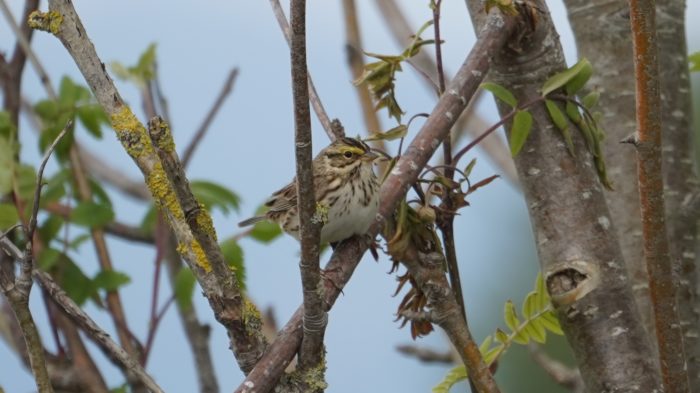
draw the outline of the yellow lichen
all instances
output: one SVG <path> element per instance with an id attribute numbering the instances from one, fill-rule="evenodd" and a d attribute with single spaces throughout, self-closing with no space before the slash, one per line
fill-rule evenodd
<path id="1" fill-rule="evenodd" d="M 153 149 L 145 128 L 133 113 L 128 106 L 124 105 L 115 113 L 111 114 L 111 123 L 113 128 L 116 132 L 119 139 L 129 155 L 133 158 L 137 158 L 145 154 L 149 155 L 153 154 Z"/>
<path id="2" fill-rule="evenodd" d="M 205 206 L 200 203 L 199 205 L 200 209 L 197 215 L 196 220 L 197 224 L 201 229 L 212 237 L 216 241 L 218 241 L 212 218 L 206 209 Z"/>
<path id="3" fill-rule="evenodd" d="M 244 296 L 243 305 L 242 315 L 242 319 L 248 331 L 253 332 L 258 331 L 262 324 L 262 317 L 260 312 L 256 306 L 248 298 Z"/>
<path id="4" fill-rule="evenodd" d="M 317 201 L 316 205 L 316 209 L 314 214 L 311 221 L 315 223 L 326 224 L 328 220 L 329 205 L 325 204 Z"/>
<path id="5" fill-rule="evenodd" d="M 195 256 L 195 263 L 200 267 L 206 272 L 208 273 L 212 271 L 211 265 L 204 251 L 199 243 L 194 239 L 192 245 L 192 250 Z"/>
<path id="6" fill-rule="evenodd" d="M 184 214 L 179 204 L 160 162 L 156 162 L 152 168 L 146 179 L 146 184 L 151 193 L 154 197 L 155 203 L 160 207 L 165 209 L 170 212 L 174 219 L 180 221 L 184 220 Z"/>
<path id="7" fill-rule="evenodd" d="M 35 29 L 49 32 L 55 35 L 59 33 L 60 28 L 63 21 L 63 15 L 56 11 L 51 11 L 46 13 L 38 11 L 33 11 L 28 18 L 27 23 L 31 28 Z"/>
<path id="8" fill-rule="evenodd" d="M 159 133 L 161 133 L 157 139 L 157 144 L 158 148 L 167 153 L 171 153 L 175 151 L 175 144 L 172 135 L 171 131 L 167 122 L 159 120 L 157 125 L 160 129 Z"/>

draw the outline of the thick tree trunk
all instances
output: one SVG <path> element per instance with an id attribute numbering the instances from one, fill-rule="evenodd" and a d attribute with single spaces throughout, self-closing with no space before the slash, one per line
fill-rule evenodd
<path id="1" fill-rule="evenodd" d="M 573 349 L 588 392 L 613 391 L 617 392 L 661 390 L 660 376 L 653 360 L 652 349 L 635 304 L 623 258 L 601 185 L 583 140 L 577 133 L 574 137 L 576 157 L 570 156 L 543 106 L 537 106 L 531 109 L 534 119 L 533 128 L 527 141 L 515 161 L 529 209 L 543 273 L 566 335 Z M 524 36 L 521 42 L 514 42 L 509 46 L 518 48 L 496 58 L 490 74 L 491 79 L 512 91 L 522 103 L 537 98 L 541 84 L 553 74 L 566 67 L 558 37 L 544 2 L 537 2 L 537 15 L 534 32 Z M 480 26 L 482 5 L 476 1 L 468 1 L 475 26 Z"/>

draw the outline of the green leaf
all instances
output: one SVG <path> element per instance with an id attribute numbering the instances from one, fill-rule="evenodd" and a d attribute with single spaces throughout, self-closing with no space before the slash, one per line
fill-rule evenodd
<path id="1" fill-rule="evenodd" d="M 77 236 L 68 243 L 68 247 L 71 249 L 76 250 L 85 242 L 91 239 L 91 235 L 87 233 L 84 233 Z"/>
<path id="2" fill-rule="evenodd" d="M 71 298 L 79 305 L 84 304 L 87 299 L 91 297 L 98 297 L 93 283 L 82 271 L 77 265 L 64 254 L 61 254 L 61 259 L 66 261 L 59 266 L 60 274 L 60 279 L 59 281 L 62 287 Z"/>
<path id="3" fill-rule="evenodd" d="M 464 365 L 459 365 L 449 370 L 441 382 L 432 389 L 432 393 L 448 393 L 453 386 L 458 383 L 467 379 L 467 371 Z"/>
<path id="4" fill-rule="evenodd" d="M 596 90 L 592 91 L 582 98 L 581 102 L 583 106 L 590 110 L 596 106 L 599 100 L 600 96 L 600 92 Z"/>
<path id="5" fill-rule="evenodd" d="M 112 204 L 111 200 L 109 196 L 100 183 L 93 179 L 89 179 L 89 183 L 91 190 L 92 195 L 96 203 L 105 205 L 111 208 Z"/>
<path id="6" fill-rule="evenodd" d="M 539 295 L 538 298 L 537 309 L 541 310 L 548 306 L 550 302 L 550 298 L 546 288 L 544 280 L 541 273 L 538 273 L 536 280 L 535 287 L 535 292 Z"/>
<path id="7" fill-rule="evenodd" d="M 186 268 L 182 268 L 177 274 L 175 280 L 174 291 L 175 299 L 179 306 L 184 309 L 189 309 L 192 304 L 192 299 L 196 281 L 194 276 L 190 269 Z"/>
<path id="8" fill-rule="evenodd" d="M 571 155 L 574 155 L 574 147 L 572 138 L 571 133 L 569 129 L 569 123 L 565 115 L 554 101 L 547 99 L 546 98 L 545 103 L 546 107 L 551 118 L 556 127 L 558 128 L 561 133 L 563 137 L 568 150 Z"/>
<path id="9" fill-rule="evenodd" d="M 87 131 L 98 139 L 102 138 L 102 132 L 101 128 L 102 124 L 108 124 L 109 121 L 101 106 L 96 104 L 88 104 L 76 108 L 76 114 L 78 118 L 85 127 Z"/>
<path id="10" fill-rule="evenodd" d="M 466 177 L 469 177 L 473 169 L 476 164 L 477 160 L 476 158 L 473 158 L 466 167 L 464 171 L 463 171 Z"/>
<path id="11" fill-rule="evenodd" d="M 233 237 L 222 242 L 220 245 L 223 255 L 229 267 L 234 270 L 238 281 L 239 287 L 244 290 L 245 288 L 245 268 L 242 249 Z"/>
<path id="12" fill-rule="evenodd" d="M 560 335 L 564 334 L 557 318 L 553 311 L 548 311 L 541 316 L 538 320 L 545 328 L 555 334 Z"/>
<path id="13" fill-rule="evenodd" d="M 45 244 L 49 244 L 56 236 L 62 227 L 63 227 L 64 219 L 56 215 L 49 215 L 38 229 L 38 233 L 41 239 Z"/>
<path id="14" fill-rule="evenodd" d="M 66 190 L 65 185 L 70 183 L 72 180 L 69 169 L 63 169 L 58 172 L 49 178 L 44 177 L 44 182 L 46 183 L 42 189 L 41 200 L 41 206 L 46 206 L 48 203 L 57 201 L 66 195 Z"/>
<path id="15" fill-rule="evenodd" d="M 527 331 L 529 336 L 538 343 L 543 344 L 546 342 L 546 331 L 543 325 L 540 321 L 540 318 L 537 318 L 530 321 L 525 327 Z"/>
<path id="16" fill-rule="evenodd" d="M 14 205 L 7 203 L 0 203 L 0 231 L 4 231 L 8 229 L 14 225 L 19 222 L 19 216 L 16 208 Z"/>
<path id="17" fill-rule="evenodd" d="M 509 339 L 507 333 L 506 333 L 502 330 L 499 328 L 497 328 L 495 333 L 494 336 L 496 341 L 502 344 L 507 343 Z"/>
<path id="18" fill-rule="evenodd" d="M 521 150 L 531 130 L 532 124 L 532 115 L 526 111 L 518 111 L 515 116 L 513 122 L 510 135 L 510 147 L 512 156 L 515 157 Z"/>
<path id="19" fill-rule="evenodd" d="M 134 73 L 139 75 L 143 77 L 143 79 L 147 81 L 153 79 L 155 76 L 156 43 L 151 43 L 145 50 L 141 55 L 134 69 Z"/>
<path id="20" fill-rule="evenodd" d="M 0 137 L 8 138 L 9 141 L 13 138 L 16 138 L 16 127 L 12 122 L 9 113 L 6 111 L 0 110 Z"/>
<path id="21" fill-rule="evenodd" d="M 93 284 L 95 288 L 103 289 L 106 291 L 114 291 L 127 284 L 131 282 L 131 278 L 127 274 L 120 272 L 112 270 L 103 270 L 98 273 L 93 279 Z"/>
<path id="22" fill-rule="evenodd" d="M 38 264 L 39 268 L 45 271 L 48 271 L 58 264 L 59 260 L 65 255 L 59 251 L 52 248 L 44 248 L 40 253 L 37 259 Z"/>
<path id="23" fill-rule="evenodd" d="M 525 299 L 523 303 L 522 310 L 523 317 L 526 319 L 530 319 L 533 315 L 539 311 L 537 308 L 537 302 L 538 298 L 537 294 L 533 291 L 528 294 Z"/>
<path id="24" fill-rule="evenodd" d="M 689 55 L 690 69 L 691 72 L 699 72 L 700 70 L 700 51 L 699 51 Z"/>
<path id="25" fill-rule="evenodd" d="M 520 323 L 516 314 L 515 306 L 511 300 L 509 300 L 505 303 L 504 312 L 504 319 L 508 328 L 512 331 L 516 331 Z M 498 335 L 497 338 L 498 340 Z"/>
<path id="26" fill-rule="evenodd" d="M 158 214 L 156 207 L 151 203 L 148 209 L 141 222 L 140 227 L 144 233 L 153 233 L 155 228 L 156 221 Z"/>
<path id="27" fill-rule="evenodd" d="M 12 189 L 12 183 L 15 161 L 14 161 L 17 148 L 16 144 L 12 143 L 8 137 L 0 136 L 0 195 L 8 194 Z"/>
<path id="28" fill-rule="evenodd" d="M 498 358 L 503 352 L 505 347 L 503 344 L 500 344 L 496 346 L 487 351 L 483 356 L 484 360 L 485 363 L 489 365 L 495 362 Z"/>
<path id="29" fill-rule="evenodd" d="M 405 124 L 401 124 L 393 128 L 384 132 L 379 132 L 373 133 L 368 137 L 363 140 L 370 141 L 385 140 L 389 141 L 397 139 L 402 138 L 407 134 L 408 128 Z"/>
<path id="30" fill-rule="evenodd" d="M 566 106 L 566 113 L 570 120 L 574 123 L 578 125 L 582 122 L 582 117 L 579 111 L 579 108 L 573 102 L 569 101 L 567 101 Z"/>
<path id="31" fill-rule="evenodd" d="M 239 198 L 235 193 L 220 185 L 209 181 L 196 180 L 191 182 L 190 185 L 193 193 L 199 202 L 203 203 L 208 210 L 219 208 L 225 215 L 233 211 L 238 211 L 239 207 Z"/>
<path id="32" fill-rule="evenodd" d="M 592 66 L 588 60 L 584 58 L 582 58 L 573 66 L 565 70 L 550 77 L 542 86 L 542 95 L 546 96 L 552 92 L 562 87 L 566 86 L 567 94 L 572 95 L 576 93 L 581 87 L 583 87 L 592 74 Z"/>
<path id="33" fill-rule="evenodd" d="M 486 353 L 489 349 L 490 348 L 492 343 L 493 343 L 493 337 L 492 335 L 488 335 L 479 347 L 480 352 L 482 355 Z"/>
<path id="34" fill-rule="evenodd" d="M 496 97 L 513 108 L 516 108 L 518 103 L 516 98 L 514 96 L 509 90 L 502 86 L 495 83 L 489 82 L 485 82 L 480 85 L 480 87 L 491 92 Z"/>
<path id="35" fill-rule="evenodd" d="M 59 102 L 61 106 L 72 108 L 75 107 L 78 102 L 82 101 L 86 101 L 90 99 L 90 92 L 82 86 L 75 84 L 68 76 L 64 76 L 61 80 L 58 93 L 59 97 Z"/>
<path id="36" fill-rule="evenodd" d="M 30 205 L 33 203 L 36 186 L 36 174 L 34 169 L 31 165 L 20 164 L 16 169 L 16 175 L 17 187 L 20 198 Z"/>
<path id="37" fill-rule="evenodd" d="M 278 225 L 274 223 L 265 220 L 260 222 L 256 223 L 250 233 L 251 237 L 256 240 L 263 243 L 268 243 L 270 242 L 282 234 L 282 231 Z"/>
<path id="38" fill-rule="evenodd" d="M 105 204 L 100 204 L 88 201 L 79 203 L 71 213 L 70 220 L 76 224 L 88 227 L 100 227 L 112 221 L 114 217 L 114 213 L 111 207 Z"/>
<path id="39" fill-rule="evenodd" d="M 50 99 L 45 99 L 37 102 L 34 106 L 34 112 L 45 122 L 49 123 L 53 123 L 59 116 L 59 109 L 58 102 L 54 100 Z"/>

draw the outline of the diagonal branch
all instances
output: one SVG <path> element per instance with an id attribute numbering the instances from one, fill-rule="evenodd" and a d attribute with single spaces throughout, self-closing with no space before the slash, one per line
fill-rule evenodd
<path id="1" fill-rule="evenodd" d="M 317 117 L 329 138 L 333 140 L 343 137 L 343 134 L 333 127 L 330 119 L 322 104 L 311 77 L 309 75 L 308 80 L 309 98 Z M 269 0 L 278 23 L 288 44 L 291 48 L 291 41 L 290 28 L 281 6 L 278 0 Z"/>
<path id="2" fill-rule="evenodd" d="M 194 273 L 218 320 L 228 331 L 232 349 L 242 370 L 247 373 L 264 351 L 265 341 L 256 324 L 256 310 L 242 295 L 232 271 L 214 252 L 217 247 L 207 249 L 199 240 L 206 239 L 208 244 L 215 243 L 215 235 L 213 227 L 202 228 L 202 233 L 194 233 L 185 216 L 185 212 L 179 202 L 176 192 L 163 169 L 163 165 L 156 153 L 144 126 L 124 102 L 104 68 L 71 2 L 67 0 L 50 0 L 48 13 L 34 12 L 28 21 L 33 27 L 51 32 L 62 42 L 76 63 L 99 103 L 108 115 L 121 143 L 143 174 L 150 192 L 166 217 L 178 240 L 178 249 Z M 211 222 L 207 212 L 202 210 L 198 216 L 203 218 L 203 224 Z"/>
<path id="3" fill-rule="evenodd" d="M 515 19 L 491 12 L 482 33 L 444 95 L 440 99 L 430 116 L 382 185 L 380 196 L 380 207 L 375 221 L 367 234 L 373 239 L 381 230 L 386 219 L 392 216 L 397 205 L 417 178 L 422 170 L 474 95 L 490 66 L 491 58 L 500 51 L 515 27 Z M 301 316 L 303 312 L 300 307 L 282 330 L 263 356 L 236 391 L 241 393 L 255 391 L 266 392 L 272 390 L 288 365 L 301 342 Z M 328 308 L 332 306 L 349 279 L 368 246 L 367 241 L 359 236 L 342 242 L 335 250 L 326 268 L 325 293 L 325 302 Z M 472 375 L 477 375 L 474 371 L 481 368 L 468 363 L 467 367 Z"/>

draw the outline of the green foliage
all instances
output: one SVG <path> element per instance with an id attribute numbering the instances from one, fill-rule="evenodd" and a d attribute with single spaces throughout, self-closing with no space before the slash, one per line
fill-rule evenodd
<path id="1" fill-rule="evenodd" d="M 379 132 L 373 133 L 368 137 L 363 140 L 370 141 L 385 140 L 389 141 L 402 138 L 406 136 L 408 130 L 408 126 L 403 124 L 399 124 L 398 126 L 394 127 L 389 130 L 383 132 Z"/>
<path id="2" fill-rule="evenodd" d="M 690 69 L 691 72 L 700 72 L 700 51 L 693 53 L 689 55 Z"/>
<path id="3" fill-rule="evenodd" d="M 175 279 L 174 290 L 175 299 L 179 306 L 184 309 L 190 308 L 192 304 L 192 298 L 194 291 L 196 281 L 193 274 L 189 268 L 182 268 L 177 274 Z"/>
<path id="4" fill-rule="evenodd" d="M 7 203 L 0 203 L 0 231 L 4 231 L 8 229 L 14 225 L 19 222 L 19 217 L 15 206 L 11 204 Z"/>
<path id="5" fill-rule="evenodd" d="M 111 207 L 104 203 L 98 203 L 89 201 L 79 203 L 73 210 L 70 217 L 71 221 L 76 224 L 88 227 L 100 227 L 110 222 L 114 219 L 114 213 Z"/>
<path id="6" fill-rule="evenodd" d="M 102 270 L 92 279 L 92 284 L 95 288 L 102 289 L 106 291 L 114 291 L 127 284 L 130 283 L 131 279 L 127 274 L 113 270 Z"/>
<path id="7" fill-rule="evenodd" d="M 495 83 L 489 82 L 485 82 L 480 85 L 480 87 L 492 93 L 496 97 L 513 108 L 516 108 L 518 104 L 517 100 L 513 94 L 509 90 L 502 86 Z"/>
<path id="8" fill-rule="evenodd" d="M 204 204 L 210 211 L 215 208 L 220 209 L 225 215 L 233 211 L 238 211 L 240 200 L 238 196 L 232 191 L 218 184 L 208 181 L 200 180 L 190 181 L 190 186 L 193 193 L 199 202 Z"/>
<path id="9" fill-rule="evenodd" d="M 4 195 L 8 193 L 12 190 L 12 182 L 15 165 L 15 157 L 18 147 L 15 143 L 12 142 L 9 136 L 0 135 L 0 195 Z"/>
<path id="10" fill-rule="evenodd" d="M 509 142 L 512 156 L 514 157 L 519 153 L 531 131 L 532 125 L 532 115 L 527 111 L 518 110 L 515 115 L 513 121 L 509 138 Z"/>
<path id="11" fill-rule="evenodd" d="M 42 122 L 42 130 L 39 141 L 40 150 L 45 151 L 67 124 L 69 120 L 75 121 L 76 117 L 89 133 L 97 138 L 102 138 L 102 126 L 109 125 L 109 119 L 100 106 L 94 102 L 90 90 L 84 86 L 76 84 L 69 77 L 64 76 L 60 83 L 57 100 L 47 99 L 37 102 L 34 106 L 35 112 Z M 59 158 L 65 159 L 73 141 L 73 130 L 71 129 L 56 146 L 56 153 Z"/>
<path id="12" fill-rule="evenodd" d="M 6 111 L 0 111 L 0 137 L 4 137 L 8 139 L 15 138 L 16 132 L 16 127 L 12 122 L 9 113 Z"/>
<path id="13" fill-rule="evenodd" d="M 18 195 L 29 207 L 33 202 L 36 185 L 36 172 L 32 166 L 24 164 L 16 165 L 14 174 Z"/>
<path id="14" fill-rule="evenodd" d="M 506 302 L 504 309 L 504 320 L 509 332 L 498 329 L 493 334 L 486 337 L 479 348 L 486 364 L 490 366 L 504 354 L 513 342 L 523 345 L 527 344 L 532 340 L 540 344 L 545 343 L 547 331 L 559 335 L 563 335 L 557 318 L 553 310 L 542 276 L 538 274 L 534 290 L 527 295 L 522 306 L 522 319 L 518 316 L 515 306 L 512 301 Z M 432 389 L 433 393 L 447 393 L 457 383 L 467 378 L 467 372 L 464 365 L 460 365 L 450 370 L 439 384 Z"/>
<path id="15" fill-rule="evenodd" d="M 583 58 L 573 66 L 565 70 L 550 77 L 543 85 L 541 89 L 542 95 L 546 96 L 558 89 L 563 87 L 568 95 L 574 95 L 582 88 L 591 76 L 593 71 L 592 66 L 588 60 Z"/>
<path id="16" fill-rule="evenodd" d="M 569 122 L 574 123 L 586 142 L 587 149 L 592 155 L 600 181 L 607 189 L 612 189 L 612 185 L 607 176 L 607 172 L 601 146 L 605 135 L 596 118 L 596 114 L 591 112 L 599 100 L 599 92 L 593 90 L 579 100 L 577 95 L 585 85 L 593 73 L 593 69 L 589 61 L 583 58 L 573 66 L 549 78 L 543 85 L 541 89 L 547 110 L 553 122 L 562 135 L 570 154 L 575 155 L 574 146 L 569 128 Z M 565 112 L 560 111 L 559 103 L 565 104 Z M 561 94 L 562 89 L 565 94 Z"/>
<path id="17" fill-rule="evenodd" d="M 156 71 L 156 43 L 151 43 L 140 56 L 136 64 L 132 66 L 125 66 L 117 61 L 110 64 L 111 71 L 113 71 L 117 78 L 134 83 L 138 88 L 144 88 L 150 80 L 154 79 Z"/>
<path id="18" fill-rule="evenodd" d="M 64 222 L 63 218 L 55 215 L 49 215 L 42 223 L 38 228 L 38 233 L 40 238 L 44 244 L 49 244 L 58 234 L 60 230 L 63 226 Z"/>
<path id="19" fill-rule="evenodd" d="M 412 42 L 400 55 L 384 55 L 365 52 L 365 55 L 378 59 L 378 61 L 369 63 L 364 66 L 364 72 L 354 83 L 355 85 L 366 84 L 374 97 L 377 101 L 376 110 L 386 108 L 390 117 L 394 117 L 398 123 L 401 123 L 401 118 L 403 112 L 395 97 L 395 77 L 396 73 L 402 71 L 402 67 L 401 63 L 409 59 L 418 54 L 422 46 L 434 43 L 434 40 L 424 40 L 419 36 L 433 23 L 432 20 L 425 23 L 416 33 Z"/>
<path id="20" fill-rule="evenodd" d="M 281 235 L 282 231 L 278 225 L 269 221 L 265 220 L 266 221 L 261 221 L 255 224 L 251 231 L 249 236 L 254 239 L 262 243 L 268 243 L 272 241 Z"/>

